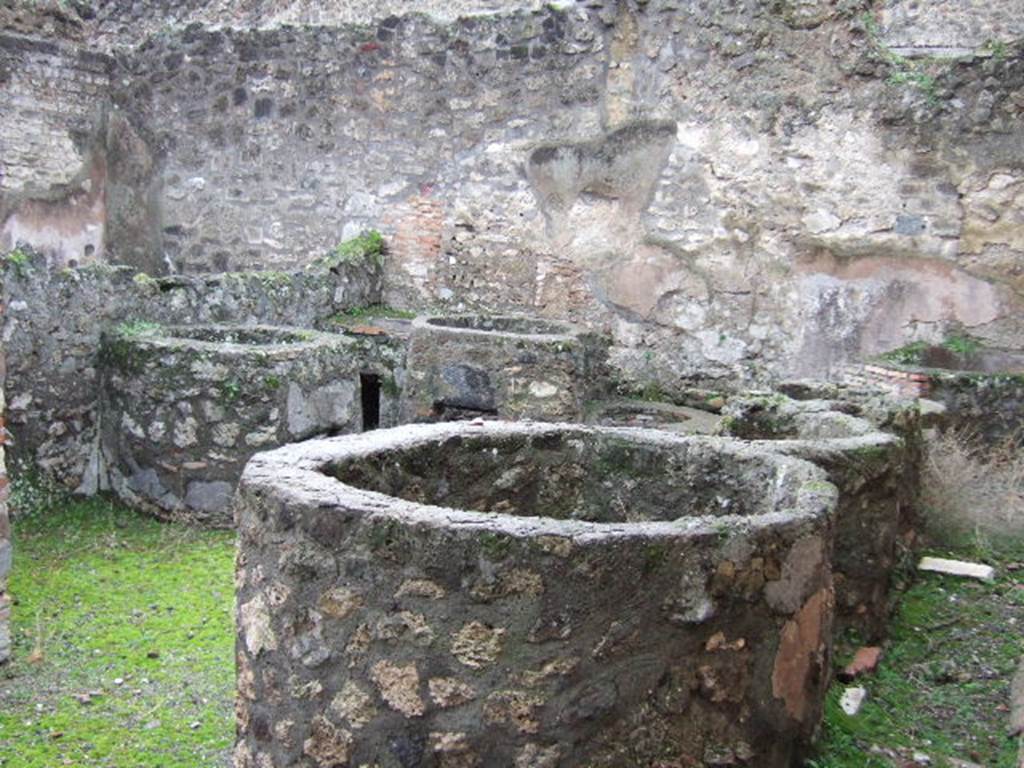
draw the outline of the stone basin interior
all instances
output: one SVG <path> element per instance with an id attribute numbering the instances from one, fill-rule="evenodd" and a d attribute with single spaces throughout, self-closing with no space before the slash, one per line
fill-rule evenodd
<path id="1" fill-rule="evenodd" d="M 660 443 L 596 433 L 573 432 L 526 436 L 455 437 L 392 451 L 382 451 L 337 462 L 325 471 L 347 485 L 423 504 L 475 511 L 607 523 L 670 521 L 686 517 L 760 514 L 774 508 L 777 467 L 764 457 L 727 453 L 706 444 Z"/>
<path id="2" fill-rule="evenodd" d="M 568 328 L 558 323 L 534 318 L 516 317 L 460 316 L 450 317 L 431 317 L 426 320 L 427 324 L 434 327 L 508 334 L 529 335 L 564 335 L 569 332 Z"/>
<path id="3" fill-rule="evenodd" d="M 195 326 L 193 327 L 176 327 L 169 329 L 167 335 L 176 338 L 181 338 L 210 343 L 235 344 L 250 346 L 293 344 L 303 343 L 309 340 L 308 336 L 300 332 L 282 329 L 259 327 L 211 327 Z"/>

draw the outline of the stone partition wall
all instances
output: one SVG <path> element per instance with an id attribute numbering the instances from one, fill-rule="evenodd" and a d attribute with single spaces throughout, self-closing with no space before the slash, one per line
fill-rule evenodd
<path id="1" fill-rule="evenodd" d="M 388 347 L 367 347 L 354 338 L 283 326 L 191 326 L 127 325 L 105 332 L 100 349 L 102 456 L 112 490 L 127 502 L 166 518 L 217 527 L 231 527 L 230 501 L 246 461 L 256 452 L 320 434 L 345 434 L 397 423 L 396 370 L 401 362 L 378 353 Z"/>
<path id="2" fill-rule="evenodd" d="M 4 300 L 7 306 L 2 338 L 8 361 L 7 387 L 9 426 L 16 439 L 12 454 L 19 466 L 32 466 L 85 493 L 97 490 L 102 474 L 97 406 L 100 392 L 98 356 L 101 333 L 122 323 L 147 322 L 175 325 L 203 323 L 266 324 L 312 327 L 347 309 L 380 302 L 380 267 L 370 263 L 344 266 L 334 271 L 314 269 L 291 273 L 275 272 L 235 273 L 201 276 L 172 276 L 156 279 L 130 269 L 99 264 L 77 269 L 50 269 L 41 255 L 12 259 L 9 255 L 3 259 Z"/>
<path id="3" fill-rule="evenodd" d="M 906 397 L 924 397 L 942 404 L 945 410 L 939 421 L 943 428 L 956 430 L 989 446 L 1000 446 L 1008 441 L 1024 443 L 1024 355 L 1018 353 L 1011 356 L 1004 370 L 957 370 L 901 364 L 880 360 L 861 366 L 849 366 L 845 379 L 855 382 L 870 383 Z"/>
<path id="4" fill-rule="evenodd" d="M 511 766 L 742 765 L 777 768 L 792 766 L 818 725 L 829 675 L 832 610 L 830 557 L 835 490 L 822 471 L 805 462 L 730 440 L 678 437 L 652 431 L 490 422 L 475 424 L 416 425 L 334 440 L 310 441 L 259 454 L 248 463 L 239 489 L 237 768 L 267 768 L 303 765 Z"/>

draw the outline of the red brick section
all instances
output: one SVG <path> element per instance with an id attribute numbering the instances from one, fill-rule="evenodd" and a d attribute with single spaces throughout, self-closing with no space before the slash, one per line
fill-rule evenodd
<path id="1" fill-rule="evenodd" d="M 411 197 L 386 216 L 384 223 L 386 228 L 394 231 L 388 243 L 390 260 L 412 283 L 423 294 L 429 289 L 428 283 L 434 276 L 442 250 L 444 226 L 444 206 L 440 199 L 432 197 L 429 189 L 424 189 L 422 194 Z"/>
<path id="2" fill-rule="evenodd" d="M 869 364 L 861 366 L 849 366 L 846 371 L 844 377 L 847 382 L 854 384 L 879 386 L 901 396 L 908 397 L 927 397 L 930 390 L 930 379 L 928 374 L 885 367 L 877 364 Z"/>

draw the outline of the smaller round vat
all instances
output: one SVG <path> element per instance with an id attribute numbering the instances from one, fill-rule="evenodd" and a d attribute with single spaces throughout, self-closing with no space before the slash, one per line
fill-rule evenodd
<path id="1" fill-rule="evenodd" d="M 410 764 L 611 766 L 721 762 L 777 768 L 791 764 L 819 721 L 828 674 L 832 611 L 830 557 L 835 490 L 821 470 L 806 462 L 733 441 L 650 431 L 533 423 L 488 422 L 413 426 L 286 447 L 252 457 L 239 484 L 238 654 L 240 738 L 236 758 L 260 766 Z M 271 724 L 284 724 L 275 739 L 264 736 Z"/>
<path id="2" fill-rule="evenodd" d="M 568 338 L 578 331 L 568 324 L 537 318 L 514 316 L 455 316 L 451 317 L 426 317 L 424 323 L 432 328 L 449 329 L 471 333 L 490 333 L 504 335 L 547 337 L 555 336 Z"/>
<path id="3" fill-rule="evenodd" d="M 914 523 L 914 508 L 919 484 L 920 428 L 915 410 L 891 401 L 883 408 L 884 399 L 874 398 L 860 403 L 838 400 L 795 400 L 776 392 L 733 397 L 728 400 L 720 426 L 721 433 L 753 441 L 756 445 L 810 461 L 823 468 L 839 491 L 833 560 L 837 603 L 836 630 L 855 628 L 864 639 L 878 641 L 885 637 L 892 605 L 891 576 L 898 563 L 908 555 L 901 542 Z M 899 422 L 899 436 L 883 430 L 859 414 L 864 407 L 873 418 L 883 414 L 893 430 Z"/>
<path id="4" fill-rule="evenodd" d="M 103 444 L 113 490 L 128 502 L 159 515 L 217 527 L 232 525 L 229 503 L 246 460 L 257 451 L 317 434 L 352 432 L 362 429 L 361 375 L 389 376 L 376 363 L 353 355 L 353 343 L 344 337 L 296 328 L 261 326 L 163 326 L 136 323 L 119 327 L 104 334 L 101 343 L 102 394 L 101 409 Z"/>
<path id="5" fill-rule="evenodd" d="M 680 434 L 714 434 L 721 417 L 717 413 L 688 406 L 682 406 L 669 403 L 635 399 L 621 398 L 588 404 L 586 423 L 605 426 L 633 427 L 638 428 L 654 428 Z"/>
<path id="6" fill-rule="evenodd" d="M 463 315 L 440 317 L 420 317 L 413 321 L 406 366 L 409 372 L 403 397 L 403 421 L 448 421 L 479 417 L 503 419 L 581 420 L 584 403 L 599 391 L 605 354 L 604 344 L 586 330 L 567 323 L 532 317 Z"/>

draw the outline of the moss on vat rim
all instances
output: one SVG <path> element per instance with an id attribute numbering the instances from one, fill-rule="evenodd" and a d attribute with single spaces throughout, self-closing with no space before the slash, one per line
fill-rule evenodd
<path id="1" fill-rule="evenodd" d="M 134 348 L 147 351 L 181 351 L 188 349 L 204 354 L 212 353 L 223 356 L 268 356 L 272 358 L 314 348 L 351 346 L 350 340 L 341 335 L 292 326 L 225 324 L 207 324 L 162 326 L 154 324 L 137 322 L 118 326 L 105 333 L 105 345 L 112 348 Z M 201 333 L 250 335 L 255 334 L 266 334 L 271 340 L 267 342 L 245 342 L 230 340 L 208 340 L 194 336 Z"/>
<path id="2" fill-rule="evenodd" d="M 523 315 L 506 314 L 496 315 L 470 314 L 455 314 L 451 315 L 420 315 L 412 321 L 413 332 L 439 335 L 478 336 L 485 338 L 504 338 L 544 343 L 559 342 L 577 343 L 590 332 L 586 328 L 566 322 Z M 472 323 L 523 324 L 532 324 L 549 330 L 518 331 L 513 328 L 490 328 L 478 327 Z"/>
<path id="3" fill-rule="evenodd" d="M 462 422 L 406 426 L 343 437 L 308 441 L 257 454 L 247 463 L 239 487 L 244 493 L 290 510 L 291 524 L 320 525 L 324 514 L 342 513 L 410 526 L 421 526 L 502 535 L 522 539 L 551 536 L 574 540 L 576 544 L 613 539 L 701 539 L 720 540 L 723 528 L 737 533 L 806 525 L 829 525 L 838 501 L 838 492 L 823 470 L 807 461 L 734 439 L 703 436 L 682 436 L 649 429 L 586 426 L 577 424 L 528 422 L 488 422 L 478 425 Z M 687 445 L 704 445 L 726 455 L 755 458 L 778 469 L 768 484 L 772 490 L 784 489 L 790 498 L 773 510 L 757 514 L 681 517 L 672 521 L 596 522 L 459 509 L 416 502 L 349 485 L 329 474 L 331 468 L 345 461 L 391 451 L 408 450 L 451 438 L 547 437 L 567 433 L 572 436 L 605 435 L 669 450 Z"/>

